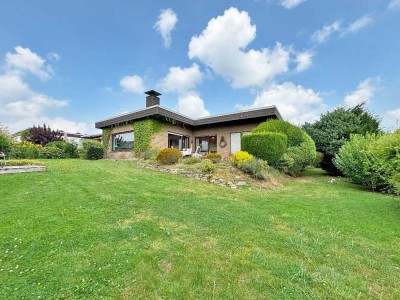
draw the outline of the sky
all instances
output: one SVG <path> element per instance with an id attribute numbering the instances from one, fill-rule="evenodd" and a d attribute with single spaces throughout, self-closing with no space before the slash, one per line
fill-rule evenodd
<path id="1" fill-rule="evenodd" d="M 298 125 L 317 120 L 321 114 L 340 106 L 351 107 L 365 101 L 368 109 L 379 116 L 386 131 L 400 127 L 400 0 L 327 1 L 313 0 L 261 0 L 211 1 L 205 0 L 181 1 L 63 0 L 2 0 L 0 4 L 0 122 L 14 132 L 45 123 L 55 129 L 76 133 L 96 133 L 94 122 L 145 107 L 145 91 L 153 89 L 161 93 L 161 105 L 194 118 L 267 106 L 276 105 L 284 119 Z"/>

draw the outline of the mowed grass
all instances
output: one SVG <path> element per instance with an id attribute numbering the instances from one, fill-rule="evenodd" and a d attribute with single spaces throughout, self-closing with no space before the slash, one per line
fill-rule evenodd
<path id="1" fill-rule="evenodd" d="M 0 176 L 0 299 L 85 299 L 302 299 L 400 299 L 400 198 L 366 191 L 341 179 L 334 185 L 318 169 L 310 169 L 301 179 L 288 181 L 283 188 L 275 190 L 233 190 L 178 176 L 135 167 L 131 161 L 111 161 L 54 160 L 45 162 L 49 165 L 47 172 Z"/>

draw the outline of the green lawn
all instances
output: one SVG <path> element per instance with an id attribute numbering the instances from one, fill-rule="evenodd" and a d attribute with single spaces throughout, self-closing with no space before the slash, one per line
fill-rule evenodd
<path id="1" fill-rule="evenodd" d="M 160 299 L 400 299 L 400 198 L 366 191 L 341 179 L 335 184 L 328 183 L 330 179 L 314 168 L 298 180 L 290 180 L 283 188 L 275 190 L 233 190 L 178 176 L 135 167 L 131 161 L 103 161 L 58 160 L 46 162 L 49 167 L 47 172 L 0 176 L 0 299 L 73 299 L 77 298 Z"/>

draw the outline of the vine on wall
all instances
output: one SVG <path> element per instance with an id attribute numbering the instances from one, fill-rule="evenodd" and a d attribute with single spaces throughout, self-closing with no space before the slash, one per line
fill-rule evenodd
<path id="1" fill-rule="evenodd" d="M 165 124 L 155 119 L 143 119 L 145 120 L 140 120 L 133 123 L 134 137 L 134 150 L 135 157 L 146 151 L 150 150 L 150 144 L 153 136 L 157 133 L 161 131 Z"/>
<path id="2" fill-rule="evenodd" d="M 106 152 L 107 150 L 108 152 L 109 140 L 110 140 L 111 128 L 106 128 L 102 130 L 102 138 L 103 146 Z"/>

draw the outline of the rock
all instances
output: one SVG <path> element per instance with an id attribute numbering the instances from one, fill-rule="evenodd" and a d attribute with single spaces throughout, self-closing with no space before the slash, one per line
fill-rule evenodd
<path id="1" fill-rule="evenodd" d="M 247 185 L 247 183 L 243 181 L 240 181 L 235 184 L 239 186 L 243 186 Z"/>

